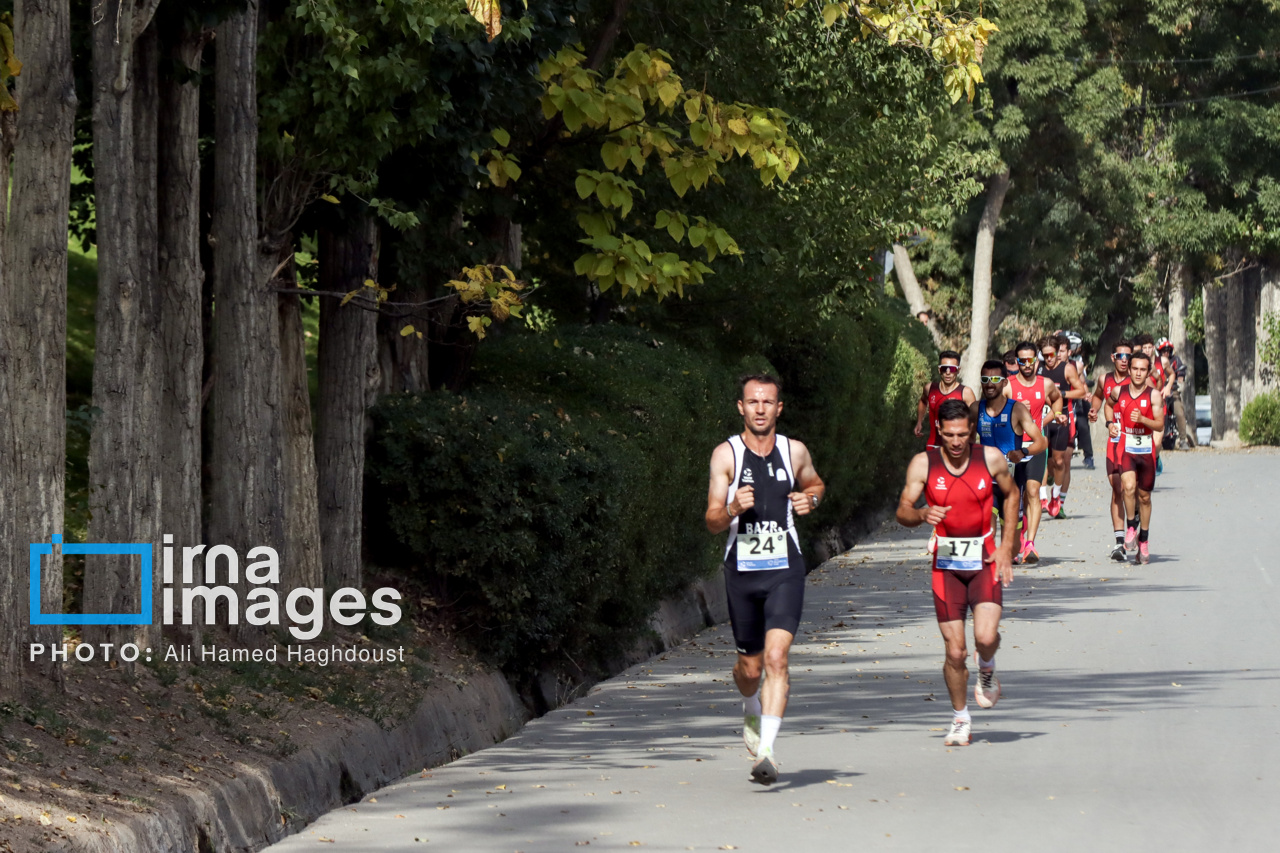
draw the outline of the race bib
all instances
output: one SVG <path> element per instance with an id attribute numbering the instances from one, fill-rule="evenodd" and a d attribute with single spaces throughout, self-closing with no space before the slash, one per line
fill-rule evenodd
<path id="1" fill-rule="evenodd" d="M 737 567 L 739 571 L 783 570 L 789 568 L 786 532 L 759 534 L 738 534 L 736 542 Z"/>
<path id="2" fill-rule="evenodd" d="M 1125 449 L 1127 453 L 1138 455 L 1150 455 L 1153 451 L 1153 435 L 1149 434 L 1143 435 L 1125 433 Z"/>
<path id="3" fill-rule="evenodd" d="M 985 537 L 964 538 L 960 537 L 937 537 L 936 568 L 957 571 L 977 571 L 983 567 L 983 545 Z"/>

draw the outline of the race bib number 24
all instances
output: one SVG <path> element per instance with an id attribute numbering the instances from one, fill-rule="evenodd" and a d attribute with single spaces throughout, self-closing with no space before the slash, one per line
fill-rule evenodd
<path id="1" fill-rule="evenodd" d="M 787 569 L 789 565 L 786 538 L 786 532 L 756 534 L 738 534 L 736 542 L 737 567 L 739 571 L 754 571 Z"/>

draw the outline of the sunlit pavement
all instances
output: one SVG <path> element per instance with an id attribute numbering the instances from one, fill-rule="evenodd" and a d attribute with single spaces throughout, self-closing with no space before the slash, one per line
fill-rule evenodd
<path id="1" fill-rule="evenodd" d="M 1116 564 L 1107 559 L 1112 540 L 1101 471 L 1076 470 L 1065 520 L 1046 520 L 1037 541 L 1044 559 L 1035 568 L 1020 568 L 1006 598 L 998 671 L 1005 693 L 995 710 L 981 711 L 973 702 L 973 746 L 949 749 L 941 744 L 950 719 L 924 549 L 928 527 L 908 532 L 892 524 L 810 576 L 805 620 L 792 655 L 792 700 L 777 746 L 783 778 L 770 789 L 748 783 L 749 760 L 740 740 L 741 705 L 728 673 L 735 655 L 726 625 L 592 689 L 588 695 L 536 721 L 502 744 L 408 779 L 326 816 L 271 850 L 407 850 L 548 851 L 606 849 L 789 851 L 882 849 L 1081 850 L 1274 850 L 1280 794 L 1280 686 L 1275 649 L 1280 648 L 1280 603 L 1277 524 L 1271 512 L 1280 456 L 1268 451 L 1169 453 L 1156 489 L 1150 565 Z"/>

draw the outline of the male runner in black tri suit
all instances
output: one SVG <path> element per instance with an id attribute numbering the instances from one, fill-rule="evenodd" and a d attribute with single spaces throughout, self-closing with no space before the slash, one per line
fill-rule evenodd
<path id="1" fill-rule="evenodd" d="M 802 614 L 806 571 L 793 516 L 806 515 L 818 506 L 825 489 L 804 444 L 776 433 L 776 421 L 783 408 L 778 380 L 765 374 L 742 377 L 738 408 L 744 419 L 744 431 L 715 447 L 711 460 L 706 525 L 711 533 L 729 532 L 723 563 L 732 630 L 739 655 L 732 675 L 744 699 L 744 741 L 751 755 L 759 757 L 753 766 L 751 780 L 769 786 L 779 778 L 773 748 L 789 695 L 788 655 Z"/>
<path id="2" fill-rule="evenodd" d="M 1088 396 L 1088 390 L 1076 371 L 1075 366 L 1066 357 L 1070 342 L 1062 335 L 1051 335 L 1044 338 L 1038 343 L 1043 360 L 1038 372 L 1056 384 L 1063 399 L 1063 412 L 1069 416 L 1066 423 L 1051 421 L 1045 426 L 1045 434 L 1049 441 L 1049 473 L 1054 482 L 1048 494 L 1044 494 L 1046 486 L 1041 487 L 1042 508 L 1053 518 L 1062 517 L 1070 483 L 1071 441 L 1075 423 L 1075 402 Z"/>

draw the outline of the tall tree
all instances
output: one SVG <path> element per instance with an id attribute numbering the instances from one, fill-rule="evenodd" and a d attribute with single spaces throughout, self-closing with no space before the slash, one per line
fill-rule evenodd
<path id="1" fill-rule="evenodd" d="M 3 367 L 7 433 L 0 427 L 3 451 L 0 463 L 0 491 L 6 492 L 7 510 L 0 506 L 0 662 L 0 692 L 16 684 L 19 644 L 28 639 L 51 644 L 61 636 L 57 626 L 29 629 L 27 614 L 27 546 L 63 532 L 65 439 L 66 241 L 74 115 L 76 106 L 70 47 L 70 8 L 67 0 L 17 0 L 14 5 L 14 48 L 24 67 L 16 82 L 17 115 L 0 113 L 4 147 L 12 152 L 12 181 L 6 188 L 9 201 L 0 266 L 0 337 L 4 337 Z M 62 572 L 58 552 L 42 566 L 40 592 L 43 612 L 59 613 L 62 608 Z M 19 68 L 13 57 L 6 57 L 10 74 Z M 0 168 L 9 171 L 7 155 Z"/>
<path id="2" fill-rule="evenodd" d="M 211 432 L 212 460 L 209 537 L 214 543 L 229 545 L 242 555 L 257 545 L 280 549 L 283 541 L 283 510 L 280 359 L 277 299 L 260 273 L 256 200 L 257 100 L 256 76 L 258 1 L 250 0 L 248 7 L 221 21 L 216 33 L 214 196 L 210 239 L 214 242 L 214 359 Z M 234 632 L 244 636 L 256 633 L 241 623 Z"/>
<path id="3" fill-rule="evenodd" d="M 156 230 L 154 192 L 156 178 L 155 117 L 157 91 L 154 76 L 157 60 L 154 34 L 147 33 L 159 0 L 123 0 L 92 10 L 93 145 L 98 256 L 98 289 L 93 387 L 94 406 L 101 412 L 92 431 L 90 447 L 90 539 L 99 542 L 139 542 L 160 545 L 160 497 L 156 434 L 160 414 L 155 349 L 158 321 L 158 290 L 155 275 Z M 83 598 L 86 612 L 137 613 L 142 605 L 141 576 L 131 556 L 104 555 L 87 557 Z M 86 636 L 97 641 L 159 645 L 159 619 L 150 626 L 86 626 Z M 158 590 L 160 575 L 155 571 L 151 584 Z M 153 612 L 158 612 L 159 596 L 153 596 Z"/>

